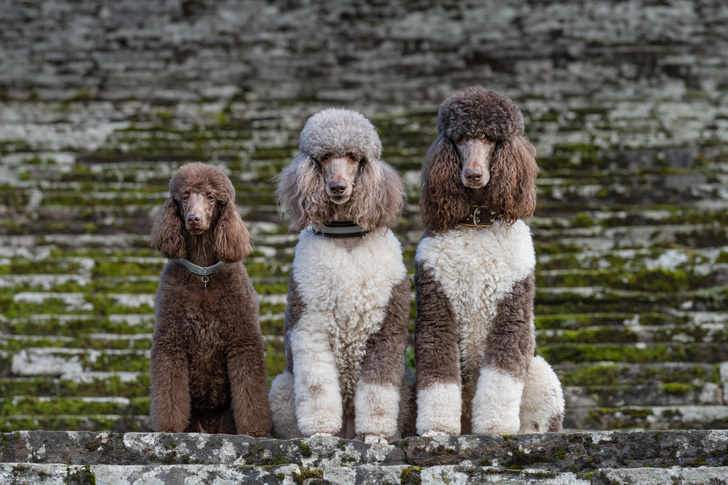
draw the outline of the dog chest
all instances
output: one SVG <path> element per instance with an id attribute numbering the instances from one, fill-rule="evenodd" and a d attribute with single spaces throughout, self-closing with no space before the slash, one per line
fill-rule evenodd
<path id="1" fill-rule="evenodd" d="M 292 267 L 299 294 L 305 309 L 303 315 L 298 324 L 301 332 L 330 340 L 345 400 L 352 397 L 366 351 L 367 338 L 380 329 L 394 285 L 406 278 L 406 269 L 402 260 L 400 244 L 392 233 L 388 230 L 371 234 L 363 238 L 359 244 L 351 248 L 342 247 L 333 240 L 303 230 Z"/>
<path id="2" fill-rule="evenodd" d="M 418 245 L 416 260 L 426 269 L 431 269 L 443 292 L 452 306 L 460 333 L 461 360 L 465 367 L 478 366 L 483 353 L 490 323 L 495 316 L 499 300 L 511 291 L 516 283 L 528 277 L 535 269 L 535 255 L 529 228 L 522 220 L 510 226 L 497 222 L 487 228 L 458 227 L 445 233 L 422 239 Z"/>

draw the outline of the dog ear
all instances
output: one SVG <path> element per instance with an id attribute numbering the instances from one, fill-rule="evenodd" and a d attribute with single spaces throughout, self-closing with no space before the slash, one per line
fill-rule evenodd
<path id="1" fill-rule="evenodd" d="M 331 209 L 325 191 L 325 182 L 320 173 L 320 169 L 314 160 L 309 155 L 300 155 L 279 173 L 273 180 L 278 183 L 276 192 L 281 214 L 290 219 L 290 230 L 299 230 L 311 224 L 321 226 L 331 217 Z"/>
<path id="2" fill-rule="evenodd" d="M 238 213 L 233 199 L 228 201 L 220 206 L 220 214 L 214 231 L 215 245 L 215 250 L 219 259 L 227 263 L 237 262 L 241 260 L 252 252 L 252 248 L 249 233 L 242 219 Z"/>
<path id="3" fill-rule="evenodd" d="M 448 138 L 441 134 L 431 146 L 425 158 L 422 171 L 421 180 L 422 192 L 420 200 L 420 215 L 424 223 L 437 233 L 445 232 L 453 228 L 468 213 L 469 205 L 465 187 L 461 181 L 461 162 L 456 148 Z"/>
<path id="4" fill-rule="evenodd" d="M 179 214 L 178 204 L 172 196 L 164 204 L 156 219 L 151 232 L 150 245 L 161 252 L 164 257 L 170 259 L 186 258 L 186 245 L 185 240 L 182 234 L 182 220 Z"/>
<path id="5" fill-rule="evenodd" d="M 488 186 L 487 196 L 489 200 L 488 205 L 496 210 L 500 215 L 501 219 L 510 224 L 520 219 L 526 219 L 532 216 L 536 206 L 536 188 L 535 181 L 539 170 L 536 161 L 536 150 L 532 143 L 525 136 L 516 136 L 497 144 L 490 167 L 491 178 Z"/>
<path id="6" fill-rule="evenodd" d="M 391 166 L 379 160 L 363 160 L 360 166 L 360 170 L 355 183 L 355 192 L 356 203 L 352 205 L 350 211 L 351 217 L 354 222 L 368 230 L 375 230 L 379 228 L 393 226 L 398 220 L 404 200 L 404 188 L 401 178 Z"/>

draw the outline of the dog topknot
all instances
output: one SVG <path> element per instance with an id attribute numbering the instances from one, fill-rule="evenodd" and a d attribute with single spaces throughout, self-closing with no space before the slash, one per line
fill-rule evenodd
<path id="1" fill-rule="evenodd" d="M 300 139 L 300 150 L 302 154 L 308 155 L 317 160 L 326 155 L 337 157 L 353 153 L 356 157 L 368 160 L 377 160 L 381 158 L 382 145 L 374 127 L 370 121 L 361 114 L 350 110 L 330 108 L 322 111 L 310 117 L 303 128 Z"/>
<path id="2" fill-rule="evenodd" d="M 486 138 L 495 141 L 503 141 L 524 134 L 524 122 L 522 114 L 513 101 L 505 95 L 498 92 L 480 87 L 470 87 L 454 95 L 443 102 L 438 112 L 438 131 L 453 141 L 463 137 L 467 139 L 480 138 Z"/>
<path id="3" fill-rule="evenodd" d="M 480 87 L 470 87 L 445 100 L 439 110 L 437 123 L 439 134 L 426 155 L 422 171 L 422 195 L 420 201 L 420 213 L 424 223 L 434 232 L 441 233 L 451 229 L 470 212 L 469 190 L 461 181 L 462 165 L 456 144 L 462 139 L 488 139 L 495 144 L 489 168 L 490 180 L 484 188 L 485 204 L 496 218 L 508 224 L 531 217 L 536 207 L 536 188 L 535 181 L 538 171 L 535 146 L 524 136 L 524 121 L 521 112 L 508 97 L 500 93 Z"/>

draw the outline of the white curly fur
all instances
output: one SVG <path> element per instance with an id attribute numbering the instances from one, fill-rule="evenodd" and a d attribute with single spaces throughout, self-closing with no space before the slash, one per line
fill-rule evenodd
<path id="1" fill-rule="evenodd" d="M 342 411 L 354 412 L 354 400 L 368 337 L 380 329 L 393 286 L 406 277 L 406 269 L 402 261 L 400 244 L 389 229 L 374 232 L 364 237 L 360 243 L 352 248 L 342 247 L 331 239 L 315 235 L 309 230 L 302 230 L 293 265 L 294 274 L 301 299 L 306 309 L 291 333 L 291 348 L 294 365 L 294 386 L 297 421 L 302 434 L 308 436 L 318 432 L 337 433 L 342 426 Z M 357 433 L 361 430 L 386 437 L 394 435 L 399 411 L 399 389 L 395 400 L 388 391 L 380 400 L 388 406 L 357 406 Z"/>
<path id="2" fill-rule="evenodd" d="M 460 333 L 459 341 L 462 367 L 466 371 L 480 367 L 490 324 L 495 316 L 499 300 L 511 291 L 516 283 L 525 279 L 534 271 L 536 260 L 529 227 L 520 220 L 509 226 L 498 221 L 488 228 L 476 229 L 459 226 L 447 232 L 422 239 L 416 252 L 416 261 L 422 263 L 424 269 L 433 269 L 434 275 L 452 306 Z M 545 431 L 554 416 L 563 415 L 564 403 L 560 384 L 550 366 L 539 356 L 532 360 L 525 382 L 494 369 L 482 367 L 473 402 L 473 432 L 517 433 L 520 429 Z M 437 384 L 418 392 L 418 411 L 417 430 L 419 434 L 435 431 L 456 434 L 460 431 L 461 388 L 451 384 Z"/>

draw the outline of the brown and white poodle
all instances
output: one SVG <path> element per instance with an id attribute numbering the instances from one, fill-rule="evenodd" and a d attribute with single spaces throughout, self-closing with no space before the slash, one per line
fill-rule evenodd
<path id="1" fill-rule="evenodd" d="M 535 254 L 530 231 L 524 220 L 532 216 L 536 203 L 536 150 L 525 136 L 522 113 L 509 98 L 497 92 L 473 86 L 445 100 L 439 110 L 437 122 L 439 135 L 427 154 L 422 173 L 421 215 L 427 227 L 417 247 L 415 281 L 417 304 L 415 339 L 417 378 L 417 433 L 424 436 L 481 433 L 521 433 L 562 430 L 564 402 L 559 380 L 544 359 L 534 355 L 535 335 L 533 314 L 535 291 Z"/>
<path id="2" fill-rule="evenodd" d="M 359 113 L 341 109 L 326 109 L 308 119 L 301 135 L 300 154 L 279 176 L 278 196 L 283 211 L 290 219 L 292 229 L 302 229 L 291 271 L 285 321 L 286 371 L 274 380 L 270 393 L 274 436 L 280 438 L 336 435 L 349 439 L 357 437 L 369 443 L 382 443 L 407 433 L 407 418 L 409 412 L 411 435 L 414 430 L 414 392 L 411 372 L 405 372 L 405 350 L 407 345 L 410 286 L 399 243 L 390 228 L 398 219 L 404 194 L 401 179 L 390 166 L 380 160 L 381 142 L 372 124 Z"/>
<path id="3" fill-rule="evenodd" d="M 151 244 L 170 260 L 163 269 L 155 303 L 155 324 L 151 357 L 151 417 L 154 431 L 244 434 L 252 436 L 265 436 L 270 430 L 270 411 L 267 399 L 267 383 L 263 340 L 259 329 L 257 297 L 241 261 L 251 250 L 248 232 L 236 209 L 234 187 L 226 175 L 216 167 L 200 163 L 183 165 L 172 177 L 169 184 L 170 197 L 165 203 L 152 230 Z"/>

